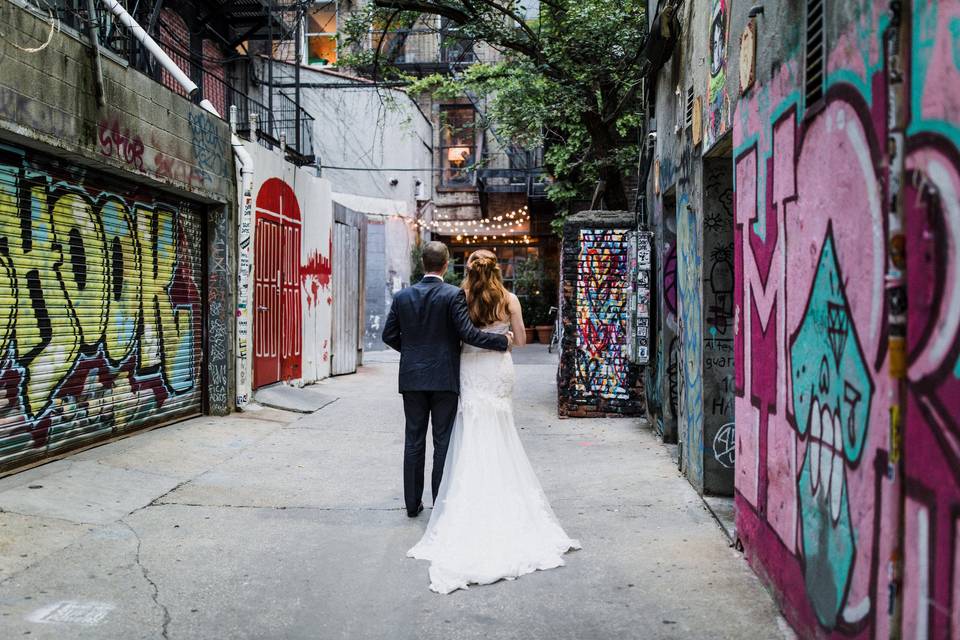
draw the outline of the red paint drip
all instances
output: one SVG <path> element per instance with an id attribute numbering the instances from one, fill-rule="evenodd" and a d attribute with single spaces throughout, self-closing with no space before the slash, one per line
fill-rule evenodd
<path id="1" fill-rule="evenodd" d="M 330 250 L 326 258 L 318 251 L 311 254 L 305 264 L 301 265 L 300 274 L 302 286 L 308 290 L 307 301 L 308 307 L 317 304 L 320 290 L 329 288 L 332 274 L 332 266 L 330 256 L 332 249 L 332 238 Z"/>

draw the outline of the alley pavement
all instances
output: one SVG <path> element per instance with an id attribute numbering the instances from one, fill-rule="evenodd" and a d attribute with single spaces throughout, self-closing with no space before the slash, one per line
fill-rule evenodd
<path id="1" fill-rule="evenodd" d="M 516 417 L 522 440 L 558 516 L 569 535 L 580 540 L 584 550 L 568 554 L 566 567 L 442 596 L 428 591 L 427 563 L 404 557 L 426 527 L 429 511 L 409 520 L 402 507 L 402 406 L 396 390 L 396 357 L 389 353 L 368 354 L 359 374 L 331 379 L 316 387 L 337 400 L 307 415 L 266 408 L 222 418 L 200 418 L 133 436 L 0 480 L 0 638 L 344 639 L 589 639 L 782 638 L 790 636 L 771 599 L 671 461 L 669 450 L 634 419 L 557 420 L 555 408 L 555 359 L 539 346 L 517 351 Z"/>

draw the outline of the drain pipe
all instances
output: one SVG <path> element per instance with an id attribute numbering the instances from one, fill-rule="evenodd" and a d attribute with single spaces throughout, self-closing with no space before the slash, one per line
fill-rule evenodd
<path id="1" fill-rule="evenodd" d="M 249 319 L 247 305 L 249 294 L 249 278 L 252 266 L 250 259 L 250 233 L 252 222 L 252 192 L 254 169 L 254 160 L 235 131 L 235 127 L 231 127 L 231 145 L 235 155 L 240 164 L 242 201 L 240 210 L 239 265 L 236 311 L 237 325 L 237 373 L 237 387 L 236 404 L 239 409 L 249 402 L 249 382 L 246 367 L 247 342 L 249 334 Z M 188 94 L 191 100 L 200 89 L 190 78 L 168 55 L 117 0 L 101 0 L 103 4 L 133 35 Z M 223 118 L 209 100 L 204 99 L 198 105 L 216 117 Z"/>

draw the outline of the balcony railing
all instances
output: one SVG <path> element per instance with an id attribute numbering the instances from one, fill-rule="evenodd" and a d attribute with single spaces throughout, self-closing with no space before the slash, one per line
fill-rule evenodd
<path id="1" fill-rule="evenodd" d="M 489 193 L 526 193 L 528 198 L 541 198 L 546 197 L 546 189 L 550 182 L 546 172 L 543 168 L 533 169 L 493 169 L 487 168 L 478 170 L 478 180 L 483 191 Z"/>

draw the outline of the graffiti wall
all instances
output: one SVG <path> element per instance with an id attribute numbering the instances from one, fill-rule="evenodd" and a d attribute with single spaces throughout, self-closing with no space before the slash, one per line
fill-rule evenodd
<path id="1" fill-rule="evenodd" d="M 729 18 L 726 0 L 711 0 L 711 9 L 709 14 L 708 43 L 708 82 L 704 107 L 704 150 L 709 149 L 729 129 L 730 100 L 727 88 L 727 58 Z"/>
<path id="2" fill-rule="evenodd" d="M 692 484 L 700 490 L 703 486 L 703 398 L 702 359 L 703 351 L 701 286 L 703 261 L 699 219 L 685 192 L 677 201 L 677 285 L 679 357 L 679 402 L 678 441 L 680 445 L 680 465 Z"/>
<path id="3" fill-rule="evenodd" d="M 733 300 L 734 279 L 733 250 L 732 172 L 730 160 L 726 158 L 704 159 L 703 170 L 704 187 L 703 244 L 704 267 L 702 271 L 703 326 L 702 335 L 703 348 L 702 363 L 704 394 L 703 421 L 703 442 L 704 492 L 731 495 L 733 491 L 735 458 Z"/>
<path id="4" fill-rule="evenodd" d="M 581 226 L 565 234 L 564 281 L 570 283 L 570 297 L 565 310 L 569 324 L 563 356 L 569 376 L 561 386 L 561 412 L 582 410 L 587 412 L 636 415 L 643 407 L 637 400 L 638 370 L 629 362 L 627 348 L 630 326 L 630 245 L 627 227 Z"/>
<path id="5" fill-rule="evenodd" d="M 628 311 L 626 307 L 629 249 L 627 242 L 628 229 L 582 229 L 580 233 L 580 250 L 577 285 L 577 336 L 578 355 L 575 388 L 582 397 L 597 397 L 607 399 L 628 399 L 628 362 L 624 347 L 627 337 Z"/>
<path id="6" fill-rule="evenodd" d="M 892 17 L 885 3 L 856 2 L 830 15 L 824 99 L 817 105 L 804 104 L 802 47 L 790 48 L 770 76 L 741 98 L 733 118 L 735 186 L 734 298 L 737 526 L 750 562 L 774 587 L 787 616 L 803 637 L 887 638 L 896 612 L 902 615 L 901 630 L 916 638 L 954 638 L 960 626 L 960 313 L 960 99 L 954 90 L 960 80 L 956 41 L 960 7 L 956 2 L 904 3 L 905 15 Z M 906 350 L 892 349 L 891 315 L 902 302 L 889 294 L 891 267 L 905 274 L 907 319 Z M 906 31 L 905 74 L 891 70 L 883 33 L 899 23 Z M 890 127 L 897 113 L 889 107 L 902 76 L 907 126 L 901 149 Z M 904 217 L 902 232 L 892 228 L 887 203 L 896 203 L 898 191 Z M 784 42 L 795 42 L 803 24 L 785 25 Z M 896 399 L 900 373 L 905 374 L 905 413 Z M 903 547 L 896 550 L 903 516 Z M 902 161 L 903 173 L 890 173 Z"/>
<path id="7" fill-rule="evenodd" d="M 654 200 L 655 210 L 654 228 L 658 231 L 654 234 L 656 257 L 654 275 L 657 286 L 655 297 L 656 305 L 655 334 L 653 338 L 654 359 L 647 371 L 650 381 L 647 387 L 650 413 L 654 428 L 664 441 L 672 443 L 677 441 L 677 421 L 679 414 L 679 341 L 677 337 L 677 274 L 675 205 L 660 207 L 658 200 Z"/>
<path id="8" fill-rule="evenodd" d="M 132 184 L 125 184 L 10 147 L 0 147 L 0 377 L 3 391 L 0 401 L 0 470 L 58 451 L 143 426 L 201 412 L 201 369 L 204 331 L 201 297 L 203 277 L 203 218 L 193 206 Z"/>

